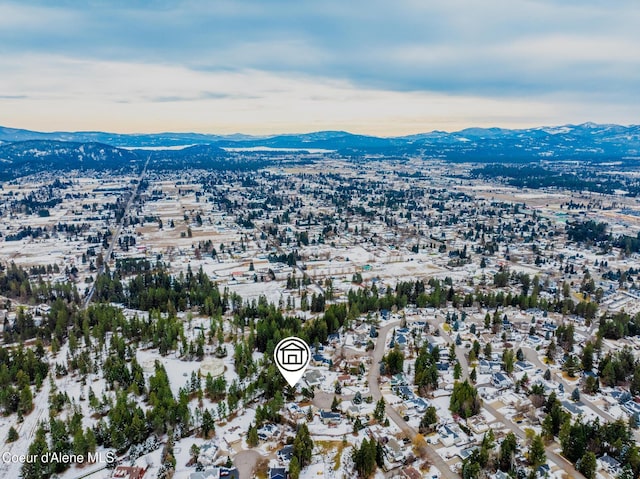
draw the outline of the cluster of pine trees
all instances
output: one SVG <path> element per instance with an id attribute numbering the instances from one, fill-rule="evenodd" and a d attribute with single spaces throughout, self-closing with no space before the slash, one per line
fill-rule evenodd
<path id="1" fill-rule="evenodd" d="M 352 451 L 352 458 L 355 469 L 359 477 L 364 478 L 370 477 L 375 471 L 377 467 L 382 467 L 384 464 L 384 453 L 382 445 L 374 439 L 369 440 L 364 438 L 359 448 L 354 447 Z"/>
<path id="2" fill-rule="evenodd" d="M 0 405 L 5 415 L 17 413 L 22 416 L 28 414 L 33 408 L 33 402 L 32 385 L 39 389 L 48 372 L 49 365 L 43 360 L 44 350 L 40 341 L 35 349 L 25 348 L 21 345 L 12 349 L 0 347 Z"/>

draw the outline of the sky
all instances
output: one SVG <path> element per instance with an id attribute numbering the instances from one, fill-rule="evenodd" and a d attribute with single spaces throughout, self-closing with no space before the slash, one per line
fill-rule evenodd
<path id="1" fill-rule="evenodd" d="M 437 130 L 454 131 L 473 126 L 515 128 L 583 122 L 640 124 L 640 3 L 636 0 L 365 0 L 173 0 L 25 0 L 10 2 L 0 0 L 0 126 L 46 131 L 181 132 L 269 134 L 337 130 L 382 136 L 395 136 Z"/>

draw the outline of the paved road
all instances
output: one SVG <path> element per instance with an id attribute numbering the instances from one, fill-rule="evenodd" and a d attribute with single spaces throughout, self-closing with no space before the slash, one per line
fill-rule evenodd
<path id="1" fill-rule="evenodd" d="M 255 468 L 262 456 L 257 450 L 243 450 L 236 454 L 233 460 L 234 465 L 238 470 L 240 479 L 251 479 L 255 477 L 254 472 Z"/>
<path id="2" fill-rule="evenodd" d="M 86 309 L 91 302 L 92 299 L 95 292 L 95 285 L 98 278 L 104 271 L 105 266 L 104 265 L 109 263 L 115 246 L 117 243 L 123 227 L 124 221 L 127 216 L 136 197 L 141 183 L 145 176 L 150 159 L 150 157 L 148 157 L 141 173 L 124 210 L 124 213 L 117 225 L 110 244 L 104 259 L 103 265 L 101 265 L 96 274 L 96 277 L 93 282 L 88 294 L 85 298 L 83 307 Z"/>
<path id="3" fill-rule="evenodd" d="M 379 364 L 385 352 L 386 337 L 393 328 L 399 326 L 400 322 L 396 321 L 382 327 L 379 332 L 375 347 L 372 353 L 372 363 L 368 375 L 368 380 L 371 394 L 374 400 L 377 401 L 383 396 L 380 390 L 379 381 L 380 375 Z M 427 444 L 426 453 L 428 460 L 436 467 L 440 470 L 442 479 L 458 479 L 459 475 L 452 471 L 449 466 L 431 445 Z M 391 407 L 386 407 L 386 414 L 406 435 L 412 439 L 417 435 L 417 431 L 413 428 Z"/>
<path id="4" fill-rule="evenodd" d="M 311 403 L 316 407 L 320 409 L 326 409 L 324 410 L 330 409 L 334 398 L 334 394 L 329 393 L 319 390 L 314 390 L 314 397 Z M 338 397 L 340 397 L 344 399 L 343 395 Z"/>
<path id="5" fill-rule="evenodd" d="M 553 451 L 559 446 L 551 444 L 545 448 L 547 458 L 551 460 L 573 475 L 573 477 L 580 479 L 584 479 L 584 476 L 577 472 L 571 463 Z M 526 439 L 524 431 L 518 425 L 507 419 L 504 415 L 500 413 L 492 406 L 486 402 L 483 402 L 483 407 L 512 431 L 521 439 Z M 464 348 L 456 346 L 456 356 L 462 368 L 462 380 L 468 378 L 469 368 L 466 356 L 466 352 Z M 439 327 L 441 336 L 449 343 L 454 343 L 454 339 L 443 329 L 443 324 L 440 324 Z M 527 348 L 522 347 L 523 351 L 528 359 Z M 530 352 L 535 354 L 535 351 L 530 350 Z M 568 388 L 567 383 L 564 388 Z"/>
<path id="6" fill-rule="evenodd" d="M 553 451 L 559 447 L 555 442 L 545 447 L 545 450 L 547 458 L 555 463 L 574 478 L 579 479 L 586 479 L 583 475 L 579 473 L 567 459 L 566 459 Z M 508 419 L 491 405 L 484 401 L 483 407 L 513 432 L 517 436 L 522 440 L 526 440 L 526 435 L 522 429 Z"/>

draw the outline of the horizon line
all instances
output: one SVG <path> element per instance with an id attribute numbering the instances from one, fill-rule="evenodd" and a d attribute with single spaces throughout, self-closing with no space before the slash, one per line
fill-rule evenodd
<path id="1" fill-rule="evenodd" d="M 599 126 L 618 126 L 628 128 L 640 126 L 640 124 L 631 123 L 627 124 L 621 123 L 601 123 L 590 121 L 585 121 L 578 123 L 568 123 L 549 125 L 540 125 L 528 127 L 511 128 L 500 126 L 491 126 L 487 127 L 471 126 L 457 130 L 435 129 L 397 135 L 379 135 L 368 133 L 355 133 L 349 130 L 333 129 L 308 130 L 300 132 L 287 132 L 259 134 L 246 133 L 239 131 L 232 133 L 217 133 L 213 132 L 165 130 L 161 131 L 152 131 L 122 132 L 107 130 L 40 130 L 0 125 L 0 129 L 4 129 L 50 135 L 61 134 L 110 134 L 122 136 L 161 135 L 187 135 L 218 136 L 223 137 L 244 136 L 258 138 L 269 138 L 281 136 L 306 135 L 321 133 L 343 133 L 355 136 L 365 136 L 384 139 L 402 138 L 432 133 L 441 133 L 454 134 L 469 130 L 500 130 L 521 131 L 550 128 L 575 127 L 590 125 Z"/>

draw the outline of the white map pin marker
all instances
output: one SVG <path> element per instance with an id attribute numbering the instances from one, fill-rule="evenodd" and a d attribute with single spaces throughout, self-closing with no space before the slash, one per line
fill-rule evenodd
<path id="1" fill-rule="evenodd" d="M 309 364 L 311 357 L 311 351 L 306 342 L 299 338 L 295 337 L 287 337 L 279 342 L 274 351 L 274 360 L 279 370 L 289 385 L 292 387 L 299 381 Z"/>

